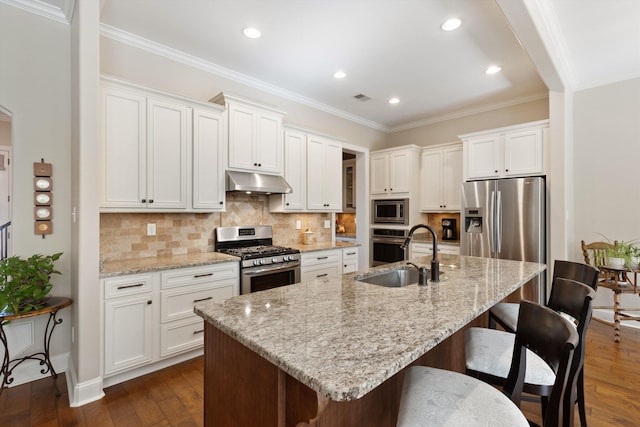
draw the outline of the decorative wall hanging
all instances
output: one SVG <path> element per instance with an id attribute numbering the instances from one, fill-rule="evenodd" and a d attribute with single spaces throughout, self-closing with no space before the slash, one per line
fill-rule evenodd
<path id="1" fill-rule="evenodd" d="M 52 218 L 53 214 L 52 202 L 53 198 L 52 193 L 53 182 L 51 177 L 52 175 L 52 163 L 44 163 L 44 159 L 41 159 L 41 162 L 34 162 L 34 218 L 35 222 L 34 231 L 35 235 L 42 235 L 42 238 L 53 232 Z"/>

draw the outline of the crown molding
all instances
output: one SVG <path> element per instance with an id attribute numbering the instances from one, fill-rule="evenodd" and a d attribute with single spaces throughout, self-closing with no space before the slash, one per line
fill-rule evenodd
<path id="1" fill-rule="evenodd" d="M 21 9 L 65 24 L 70 24 L 73 14 L 75 0 L 58 0 L 59 6 L 42 0 L 0 0 L 0 3 L 4 3 Z"/>
<path id="2" fill-rule="evenodd" d="M 465 117 L 481 113 L 535 101 L 542 99 L 548 98 L 548 92 L 541 92 L 539 93 L 522 97 L 514 98 L 501 102 L 482 105 L 467 109 L 459 110 L 455 112 L 434 116 L 427 119 L 412 122 L 390 128 L 390 132 L 397 132 L 446 121 Z"/>
<path id="3" fill-rule="evenodd" d="M 389 128 L 381 124 L 330 106 L 252 77 L 229 69 L 169 47 L 105 24 L 101 22 L 100 29 L 100 35 L 107 38 L 132 46 L 210 73 L 283 98 L 323 111 L 383 132 L 388 132 Z"/>

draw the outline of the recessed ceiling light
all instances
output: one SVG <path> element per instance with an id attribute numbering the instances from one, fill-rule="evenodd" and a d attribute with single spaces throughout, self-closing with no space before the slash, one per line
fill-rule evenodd
<path id="1" fill-rule="evenodd" d="M 497 73 L 501 71 L 501 67 L 496 65 L 490 65 L 485 71 L 486 74 L 493 74 Z"/>
<path id="2" fill-rule="evenodd" d="M 457 18 L 451 18 L 446 21 L 441 25 L 441 29 L 445 31 L 451 31 L 457 29 L 461 24 L 461 20 Z"/>
<path id="3" fill-rule="evenodd" d="M 398 104 L 400 102 L 399 98 L 395 97 L 391 98 L 388 101 L 389 104 Z"/>
<path id="4" fill-rule="evenodd" d="M 337 71 L 333 73 L 333 77 L 337 79 L 342 79 L 346 77 L 346 73 L 343 71 Z"/>
<path id="5" fill-rule="evenodd" d="M 255 39 L 261 37 L 261 33 L 258 29 L 250 27 L 248 27 L 243 29 L 243 32 L 246 37 Z"/>

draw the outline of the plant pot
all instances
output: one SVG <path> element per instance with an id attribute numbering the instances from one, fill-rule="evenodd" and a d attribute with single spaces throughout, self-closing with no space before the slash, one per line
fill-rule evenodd
<path id="1" fill-rule="evenodd" d="M 608 266 L 613 268 L 620 269 L 624 268 L 625 264 L 625 262 L 624 258 L 610 257 L 609 256 L 607 264 Z"/>
<path id="2" fill-rule="evenodd" d="M 638 269 L 640 266 L 640 257 L 631 257 L 630 262 L 631 260 L 631 264 L 629 267 L 632 269 Z"/>

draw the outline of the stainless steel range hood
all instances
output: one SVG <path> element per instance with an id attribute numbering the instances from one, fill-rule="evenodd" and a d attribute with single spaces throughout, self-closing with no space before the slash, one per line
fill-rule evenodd
<path id="1" fill-rule="evenodd" d="M 232 171 L 226 171 L 226 191 L 238 191 L 262 194 L 287 194 L 293 191 L 291 186 L 280 176 L 255 173 Z"/>

